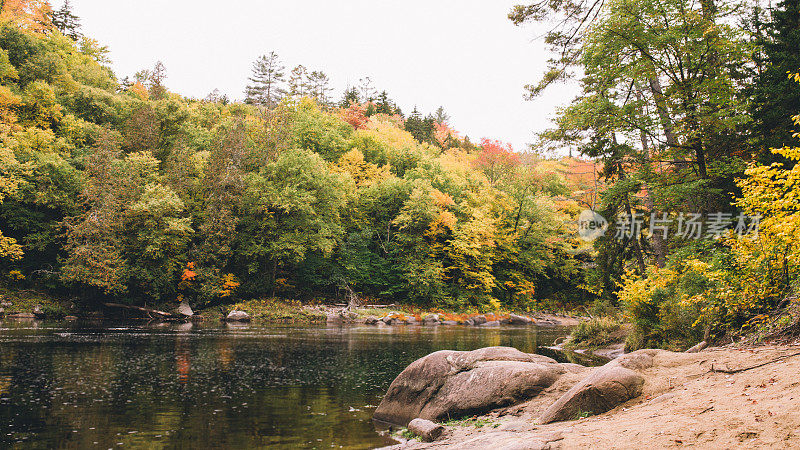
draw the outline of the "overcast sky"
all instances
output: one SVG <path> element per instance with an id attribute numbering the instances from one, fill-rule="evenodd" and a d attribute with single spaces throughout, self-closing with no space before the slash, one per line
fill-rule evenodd
<path id="1" fill-rule="evenodd" d="M 216 88 L 233 99 L 242 99 L 252 63 L 259 55 L 275 50 L 289 69 L 298 64 L 327 73 L 333 82 L 337 99 L 348 84 L 356 85 L 361 77 L 369 76 L 378 90 L 386 90 L 407 114 L 416 105 L 424 114 L 442 105 L 451 117 L 451 125 L 475 141 L 487 137 L 511 142 L 516 150 L 524 150 L 535 132 L 547 128 L 556 107 L 571 100 L 575 88 L 559 86 L 532 102 L 524 100 L 524 85 L 537 79 L 542 74 L 547 56 L 534 28 L 514 26 L 507 18 L 508 10 L 521 0 L 406 0 L 399 2 L 372 0 L 214 0 L 140 0 L 136 1 L 72 0 L 74 11 L 82 20 L 82 31 L 110 48 L 114 69 L 120 79 L 161 60 L 167 68 L 167 88 L 180 94 L 202 98 Z M 64 2 L 54 0 L 54 10 Z"/>

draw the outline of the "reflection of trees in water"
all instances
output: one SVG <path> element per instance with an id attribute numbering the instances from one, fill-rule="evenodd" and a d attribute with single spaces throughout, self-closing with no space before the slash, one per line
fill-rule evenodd
<path id="1" fill-rule="evenodd" d="M 395 376 L 414 360 L 439 349 L 468 350 L 493 345 L 506 345 L 533 352 L 538 343 L 553 343 L 549 330 L 537 333 L 535 329 L 481 329 L 462 327 L 341 327 L 319 328 L 287 327 L 236 329 L 199 326 L 179 331 L 172 327 L 155 327 L 151 329 L 79 334 L 58 338 L 48 335 L 49 342 L 12 343 L 0 349 L 0 380 L 10 379 L 10 403 L 0 403 L 0 428 L 16 432 L 30 431 L 43 447 L 59 446 L 66 435 L 70 446 L 125 445 L 178 447 L 213 443 L 226 447 L 335 445 L 380 445 L 384 442 L 372 431 L 371 410 L 363 405 L 375 405 Z M 0 436 L 0 448 L 14 443 L 8 436 Z"/>

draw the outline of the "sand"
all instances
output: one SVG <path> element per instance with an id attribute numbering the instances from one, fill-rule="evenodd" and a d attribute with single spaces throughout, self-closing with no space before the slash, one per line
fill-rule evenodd
<path id="1" fill-rule="evenodd" d="M 784 356 L 800 352 L 800 346 L 787 345 L 750 348 L 711 348 L 695 354 L 661 352 L 656 356 L 654 366 L 642 372 L 646 379 L 643 395 L 608 412 L 579 420 L 536 426 L 535 418 L 551 403 L 577 381 L 588 375 L 594 368 L 565 376 L 534 400 L 483 416 L 489 423 L 479 428 L 474 426 L 448 426 L 442 438 L 433 443 L 407 442 L 396 447 L 401 448 L 517 449 L 530 448 L 610 448 L 629 449 L 679 447 L 710 448 L 800 448 L 800 355 L 735 374 L 714 372 L 710 369 L 735 369 L 749 367 Z"/>

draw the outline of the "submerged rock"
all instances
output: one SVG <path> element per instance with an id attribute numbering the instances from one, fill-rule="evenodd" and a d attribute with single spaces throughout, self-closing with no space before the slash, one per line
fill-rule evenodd
<path id="1" fill-rule="evenodd" d="M 494 321 L 489 321 L 484 323 L 479 326 L 483 327 L 498 327 L 500 326 L 500 322 L 496 320 Z"/>
<path id="2" fill-rule="evenodd" d="M 599 368 L 564 394 L 543 413 L 537 420 L 541 424 L 574 419 L 581 413 L 598 414 L 608 411 L 625 402 L 640 395 L 645 381 L 644 377 L 636 371 L 652 367 L 654 350 L 641 350 L 616 359 Z"/>
<path id="3" fill-rule="evenodd" d="M 225 320 L 231 322 L 248 322 L 251 320 L 250 316 L 246 312 L 238 310 L 232 310 L 227 316 Z"/>
<path id="4" fill-rule="evenodd" d="M 468 352 L 444 350 L 432 353 L 412 363 L 394 380 L 374 414 L 374 419 L 406 426 L 412 419 L 421 418 L 434 421 L 484 413 L 495 408 L 511 405 L 533 397 L 556 381 L 567 370 L 554 360 L 545 356 L 525 353 L 511 347 L 490 347 Z"/>

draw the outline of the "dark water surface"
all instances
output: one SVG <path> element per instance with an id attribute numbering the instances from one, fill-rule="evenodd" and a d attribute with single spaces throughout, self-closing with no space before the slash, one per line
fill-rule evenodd
<path id="1" fill-rule="evenodd" d="M 171 325 L 0 322 L 0 448 L 261 448 L 266 447 L 303 448 L 369 448 L 393 443 L 377 432 L 370 417 L 394 377 L 415 359 L 440 349 L 468 350 L 497 345 L 511 346 L 530 353 L 566 334 L 566 329 L 529 327 L 489 329 L 461 327 L 287 326 Z"/>

